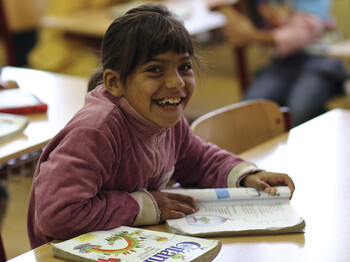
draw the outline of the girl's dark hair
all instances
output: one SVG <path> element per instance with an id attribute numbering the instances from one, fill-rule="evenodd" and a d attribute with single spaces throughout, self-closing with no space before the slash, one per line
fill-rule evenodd
<path id="1" fill-rule="evenodd" d="M 127 77 L 136 67 L 157 55 L 169 51 L 173 51 L 177 53 L 183 53 L 187 52 L 192 58 L 195 64 L 199 65 L 199 60 L 195 53 L 195 46 L 191 36 L 184 26 L 183 22 L 177 19 L 175 15 L 171 12 L 163 4 L 148 3 L 132 9 L 122 16 L 118 18 L 110 25 L 105 34 L 102 42 L 101 57 L 102 68 L 94 73 L 90 81 L 89 86 L 90 90 L 102 82 L 103 71 L 107 69 L 112 69 L 119 72 L 121 82 L 124 83 Z"/>

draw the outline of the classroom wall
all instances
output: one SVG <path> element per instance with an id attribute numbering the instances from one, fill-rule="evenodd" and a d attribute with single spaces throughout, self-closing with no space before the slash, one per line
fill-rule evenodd
<path id="1" fill-rule="evenodd" d="M 345 38 L 350 38 L 350 29 L 349 25 L 350 19 L 350 0 L 333 0 L 332 7 L 332 11 L 333 15 L 336 19 L 338 28 Z"/>

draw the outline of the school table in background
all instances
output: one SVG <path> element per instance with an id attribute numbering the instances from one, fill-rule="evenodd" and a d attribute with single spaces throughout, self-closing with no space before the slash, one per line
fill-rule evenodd
<path id="1" fill-rule="evenodd" d="M 333 44 L 325 45 L 323 50 L 325 55 L 336 58 L 342 59 L 349 63 L 350 61 L 350 39 L 345 39 L 343 40 Z"/>
<path id="2" fill-rule="evenodd" d="M 90 9 L 59 16 L 47 15 L 41 19 L 41 26 L 44 27 L 62 30 L 71 35 L 90 37 L 97 38 L 102 38 L 109 25 L 112 23 L 115 18 L 120 16 L 133 7 L 147 1 L 137 1 L 129 3 L 95 9 Z M 213 12 L 209 11 L 203 0 L 169 0 L 160 2 L 169 3 L 169 8 L 175 11 L 179 14 L 180 18 L 184 20 L 185 26 L 191 35 L 196 35 L 210 31 L 224 26 L 226 22 L 224 15 L 218 12 Z"/>
<path id="3" fill-rule="evenodd" d="M 1 77 L 4 80 L 14 80 L 18 82 L 21 90 L 32 93 L 48 105 L 48 109 L 46 113 L 38 113 L 27 115 L 29 119 L 29 124 L 22 134 L 4 142 L 0 143 L 0 165 L 9 161 L 9 160 L 17 158 L 23 155 L 40 149 L 45 146 L 56 133 L 58 133 L 72 117 L 76 111 L 82 107 L 87 89 L 88 79 L 30 69 L 11 67 L 3 67 Z"/>
<path id="4" fill-rule="evenodd" d="M 225 261 L 258 261 L 281 262 L 296 261 L 300 262 L 321 261 L 350 261 L 350 225 L 349 221 L 350 213 L 349 197 L 350 193 L 350 110 L 340 109 L 334 109 L 297 127 L 291 129 L 289 133 L 283 134 L 240 155 L 244 158 L 257 163 L 260 167 L 270 171 L 276 171 L 288 173 L 294 180 L 296 189 L 291 203 L 296 210 L 306 221 L 306 228 L 305 233 L 270 235 L 223 237 L 217 237 L 223 244 L 222 249 L 214 261 L 220 262 Z M 10 262 L 44 262 L 65 261 L 53 257 L 50 244 L 46 244 L 10 260 Z M 165 225 L 143 227 L 153 230 L 165 231 Z"/>

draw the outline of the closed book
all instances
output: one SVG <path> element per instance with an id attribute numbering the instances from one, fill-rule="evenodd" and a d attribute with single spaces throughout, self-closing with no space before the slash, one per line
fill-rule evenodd
<path id="1" fill-rule="evenodd" d="M 104 262 L 134 262 L 141 261 L 146 262 L 165 261 L 169 262 L 184 261 L 182 262 L 190 261 L 194 262 L 205 261 L 211 261 L 216 257 L 220 250 L 222 245 L 219 240 L 197 238 L 150 230 L 133 227 L 120 226 L 122 227 L 109 230 L 90 232 L 60 243 L 52 244 L 53 255 L 70 261 L 85 262 L 95 261 Z"/>
<path id="2" fill-rule="evenodd" d="M 35 113 L 42 113 L 47 111 L 48 105 L 40 100 L 38 97 L 31 93 L 15 88 L 17 89 L 6 89 L 0 91 L 0 112 L 4 113 L 22 115 L 30 114 Z"/>

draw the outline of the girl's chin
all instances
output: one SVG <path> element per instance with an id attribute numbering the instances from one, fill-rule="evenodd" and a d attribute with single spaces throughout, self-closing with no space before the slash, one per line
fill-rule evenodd
<path id="1" fill-rule="evenodd" d="M 171 127 L 175 125 L 180 121 L 181 115 L 181 114 L 177 116 L 174 116 L 166 118 L 158 119 L 155 123 L 160 126 L 163 127 Z"/>
<path id="2" fill-rule="evenodd" d="M 181 104 L 175 107 L 162 107 L 158 105 L 156 111 L 154 111 L 155 114 L 152 122 L 162 127 L 171 127 L 175 125 L 179 122 L 184 110 L 184 104 Z"/>

